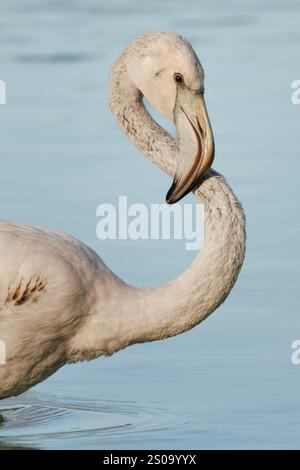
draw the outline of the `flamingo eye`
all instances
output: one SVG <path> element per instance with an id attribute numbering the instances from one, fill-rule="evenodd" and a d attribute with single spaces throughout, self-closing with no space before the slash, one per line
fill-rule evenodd
<path id="1" fill-rule="evenodd" d="M 176 83 L 183 83 L 184 81 L 183 76 L 179 73 L 175 73 L 174 75 L 174 79 Z"/>

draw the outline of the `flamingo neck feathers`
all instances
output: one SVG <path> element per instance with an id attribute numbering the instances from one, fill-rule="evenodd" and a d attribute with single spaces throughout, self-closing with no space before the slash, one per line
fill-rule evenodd
<path id="1" fill-rule="evenodd" d="M 227 297 L 235 283 L 243 263 L 245 251 L 245 222 L 242 207 L 233 192 L 221 175 L 211 170 L 206 173 L 201 184 L 195 191 L 195 195 L 204 206 L 205 230 L 204 246 L 190 267 L 178 277 L 164 285 L 153 288 L 135 288 L 124 283 L 120 280 L 119 284 L 115 285 L 107 302 L 107 309 L 96 312 L 91 324 L 87 324 L 86 334 L 82 336 L 79 357 L 84 358 L 92 358 L 103 354 L 109 355 L 132 344 L 162 339 L 179 334 L 197 325 L 216 309 Z M 137 148 L 169 175 L 173 177 L 175 170 L 177 148 L 175 140 L 153 120 L 143 103 L 141 93 L 126 77 L 126 53 L 116 63 L 112 70 L 110 79 L 109 98 L 110 107 L 120 126 Z"/>

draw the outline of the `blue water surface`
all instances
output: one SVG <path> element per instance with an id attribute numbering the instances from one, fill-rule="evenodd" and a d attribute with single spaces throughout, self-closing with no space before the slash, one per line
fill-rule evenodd
<path id="1" fill-rule="evenodd" d="M 127 195 L 129 202 L 162 203 L 170 184 L 169 178 L 140 155 L 119 129 L 107 106 L 107 85 L 110 66 L 127 43 L 146 30 L 175 31 L 187 37 L 196 50 L 206 70 L 206 100 L 215 135 L 217 152 L 214 167 L 225 175 L 243 204 L 247 217 L 247 256 L 239 280 L 227 301 L 201 325 L 188 333 L 165 341 L 133 346 L 111 357 L 65 367 L 49 379 L 20 397 L 1 401 L 0 406 L 5 420 L 0 429 L 0 442 L 3 447 L 24 447 L 48 449 L 94 449 L 167 448 L 172 449 L 299 448 L 299 408 L 300 367 L 291 363 L 291 342 L 300 338 L 299 272 L 299 175 L 300 165 L 299 142 L 300 107 L 291 103 L 291 82 L 300 78 L 300 3 L 296 0 L 218 0 L 159 0 L 101 0 L 0 0 L 0 78 L 7 84 L 7 105 L 0 105 L 0 218 L 55 228 L 74 235 L 96 250 L 112 270 L 128 282 L 141 286 L 158 285 L 180 274 L 193 260 L 195 253 L 184 250 L 184 241 L 99 241 L 96 236 L 96 207 L 103 202 L 116 202 L 119 195 Z"/>

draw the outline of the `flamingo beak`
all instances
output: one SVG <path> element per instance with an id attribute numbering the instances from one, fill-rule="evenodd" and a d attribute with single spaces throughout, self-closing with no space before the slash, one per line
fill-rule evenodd
<path id="1" fill-rule="evenodd" d="M 174 111 L 174 120 L 176 128 L 176 137 L 178 149 L 178 154 L 177 167 L 173 183 L 166 196 L 166 202 L 170 204 L 176 203 L 196 187 L 199 182 L 201 176 L 211 167 L 214 157 L 214 138 L 206 108 L 204 97 L 202 93 L 191 90 L 181 83 L 177 88 L 177 96 Z"/>

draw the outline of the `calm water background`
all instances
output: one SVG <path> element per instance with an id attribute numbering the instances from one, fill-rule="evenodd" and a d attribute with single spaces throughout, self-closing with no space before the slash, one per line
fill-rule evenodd
<path id="1" fill-rule="evenodd" d="M 215 168 L 225 174 L 242 202 L 247 216 L 248 244 L 247 257 L 237 285 L 224 305 L 199 327 L 177 338 L 128 348 L 112 357 L 63 368 L 51 378 L 21 397 L 0 402 L 7 420 L 0 428 L 1 445 L 47 448 L 300 448 L 299 435 L 300 408 L 299 404 L 300 368 L 291 364 L 291 342 L 300 338 L 299 282 L 299 141 L 300 107 L 291 103 L 291 81 L 300 78 L 300 4 L 298 0 L 273 1 L 261 0 L 196 1 L 80 0 L 32 1 L 0 0 L 0 78 L 7 82 L 7 106 L 0 106 L 1 171 L 0 182 L 1 218 L 51 227 L 73 234 L 94 248 L 114 271 L 129 282 L 142 286 L 157 285 L 177 275 L 189 265 L 196 253 L 184 251 L 184 242 L 164 241 L 99 241 L 96 237 L 96 206 L 102 202 L 116 202 L 119 194 L 127 195 L 130 202 L 163 202 L 170 180 L 138 153 L 122 134 L 107 107 L 107 85 L 109 68 L 124 46 L 144 30 L 171 30 L 185 35 L 199 54 L 206 71 L 206 97 L 217 145 Z"/>

